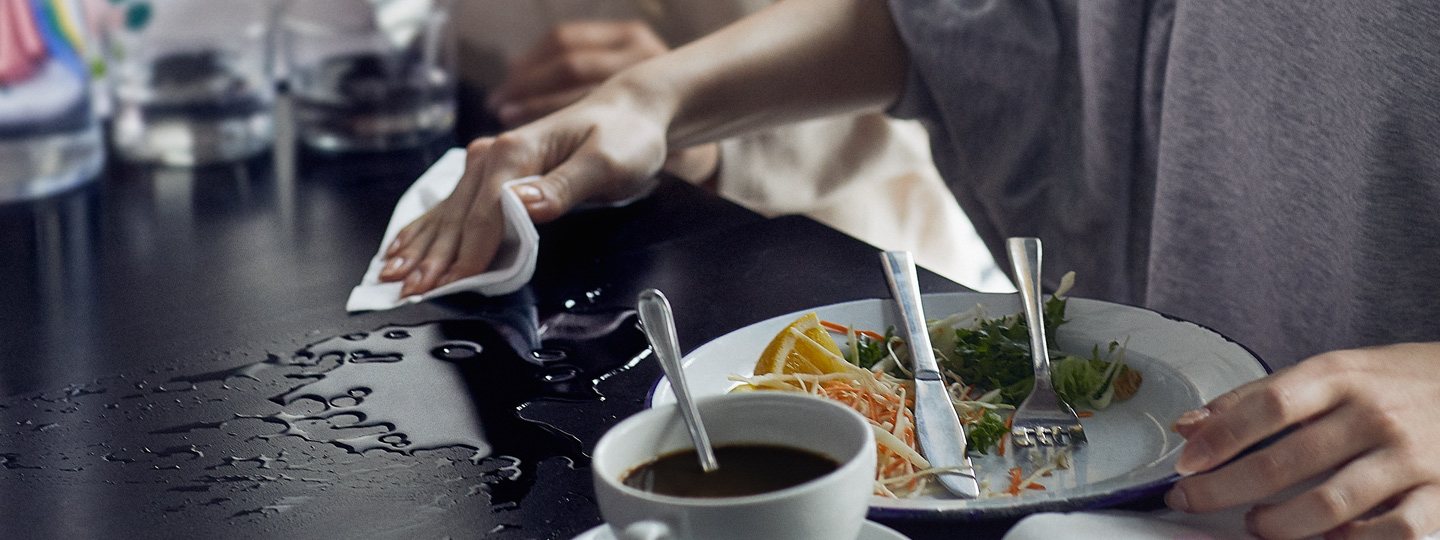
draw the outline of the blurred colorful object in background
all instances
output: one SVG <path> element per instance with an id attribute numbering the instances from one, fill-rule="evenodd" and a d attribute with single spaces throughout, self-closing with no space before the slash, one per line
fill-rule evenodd
<path id="1" fill-rule="evenodd" d="M 37 0 L 0 0 L 0 81 L 7 85 L 29 78 L 49 57 L 49 51 L 54 50 L 58 58 L 75 57 L 74 52 L 84 50 L 84 41 L 81 36 L 74 6 L 67 3 L 42 3 Z"/>
<path id="2" fill-rule="evenodd" d="M 0 53 L 0 93 L 4 93 L 0 108 L 0 125 L 25 120 L 43 120 L 81 102 L 85 96 L 87 72 L 80 53 L 85 50 L 85 42 L 82 37 L 78 5 L 66 0 L 0 0 Z"/>
<path id="3" fill-rule="evenodd" d="M 85 59 L 87 43 L 83 15 L 77 0 L 0 0 L 0 162 L 7 165 L 0 172 L 0 202 L 12 199 L 38 197 L 64 190 L 94 178 L 103 162 L 103 147 L 91 105 L 89 76 Z"/>

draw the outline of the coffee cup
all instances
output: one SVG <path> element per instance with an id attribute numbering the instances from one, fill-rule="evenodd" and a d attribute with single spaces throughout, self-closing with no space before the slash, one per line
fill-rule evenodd
<path id="1" fill-rule="evenodd" d="M 861 531 L 872 492 L 875 463 L 875 437 L 867 420 L 845 405 L 804 394 L 782 392 L 754 391 L 700 399 L 696 404 L 720 463 L 720 470 L 704 474 L 678 407 L 670 404 L 638 413 L 609 430 L 594 448 L 592 464 L 599 507 L 614 536 L 622 540 L 854 540 Z"/>

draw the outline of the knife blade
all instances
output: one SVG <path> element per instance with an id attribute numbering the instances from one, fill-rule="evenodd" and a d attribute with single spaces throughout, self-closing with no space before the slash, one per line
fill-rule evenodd
<path id="1" fill-rule="evenodd" d="M 888 285 L 899 308 L 904 332 L 911 354 L 915 384 L 914 409 L 917 437 L 921 452 L 934 467 L 958 467 L 959 471 L 937 475 L 938 480 L 950 491 L 961 498 L 976 498 L 979 494 L 978 484 L 970 460 L 966 455 L 967 440 L 934 355 L 923 312 L 915 265 L 909 252 L 886 251 L 881 254 Z"/>

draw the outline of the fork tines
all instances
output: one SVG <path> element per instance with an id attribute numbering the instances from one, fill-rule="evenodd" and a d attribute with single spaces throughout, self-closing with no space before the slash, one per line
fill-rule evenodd
<path id="1" fill-rule="evenodd" d="M 1086 442 L 1086 435 L 1079 425 L 1066 426 L 1054 425 L 1052 426 L 1020 427 L 1013 428 L 1011 433 L 1014 444 L 1020 447 L 1045 446 L 1066 446 L 1082 444 Z"/>

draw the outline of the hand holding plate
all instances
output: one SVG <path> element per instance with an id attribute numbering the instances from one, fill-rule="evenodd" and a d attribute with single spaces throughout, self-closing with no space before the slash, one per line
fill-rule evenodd
<path id="1" fill-rule="evenodd" d="M 1327 538 L 1417 538 L 1440 530 L 1440 424 L 1434 412 L 1440 409 L 1440 343 L 1395 345 L 1322 354 L 1272 376 L 1247 384 L 1180 418 L 1175 427 L 1188 441 L 1176 468 L 1181 474 L 1202 473 L 1180 481 L 1165 499 L 1174 509 L 1190 512 L 1207 512 L 1242 504 L 1252 504 L 1317 475 L 1335 471 L 1315 487 L 1279 504 L 1257 506 L 1247 518 L 1250 532 L 1266 538 L 1298 538 L 1325 533 Z M 1246 448 L 1292 425 L 1299 427 L 1270 446 L 1214 470 Z"/>

